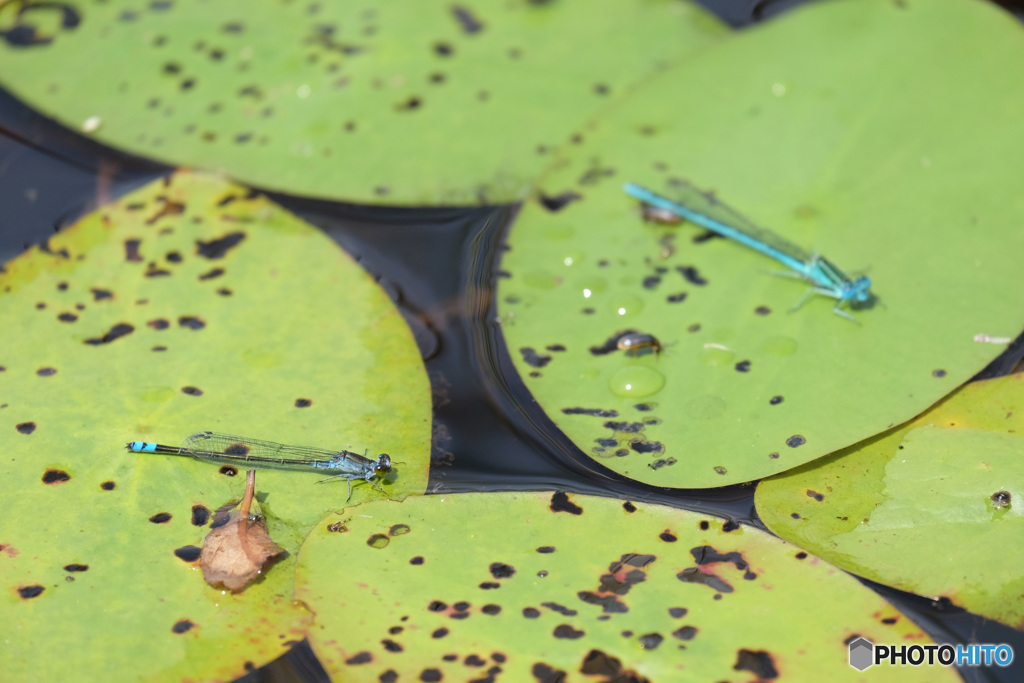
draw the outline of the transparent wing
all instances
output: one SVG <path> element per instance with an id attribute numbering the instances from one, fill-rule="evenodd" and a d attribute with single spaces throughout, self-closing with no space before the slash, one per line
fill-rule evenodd
<path id="1" fill-rule="evenodd" d="M 734 228 L 791 258 L 806 264 L 812 260 L 812 256 L 805 250 L 774 233 L 760 226 L 728 205 L 719 201 L 712 193 L 703 192 L 685 180 L 674 179 L 670 182 L 671 190 L 666 193 L 670 199 L 694 212 L 702 214 L 715 221 Z"/>

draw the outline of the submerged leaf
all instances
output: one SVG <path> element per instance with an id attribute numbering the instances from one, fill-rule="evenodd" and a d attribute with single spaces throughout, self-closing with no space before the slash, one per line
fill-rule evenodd
<path id="1" fill-rule="evenodd" d="M 1024 577 L 1020 571 L 1024 556 L 1020 541 L 1024 531 L 1024 374 L 969 384 L 922 416 L 882 436 L 760 483 L 755 494 L 758 514 L 773 532 L 853 573 L 887 585 L 932 598 L 944 596 L 956 605 L 1019 629 L 1024 628 Z"/>

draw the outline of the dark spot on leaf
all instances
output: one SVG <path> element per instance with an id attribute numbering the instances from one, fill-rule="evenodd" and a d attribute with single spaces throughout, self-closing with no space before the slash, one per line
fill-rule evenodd
<path id="1" fill-rule="evenodd" d="M 724 593 L 729 593 L 733 592 L 733 587 L 716 575 L 702 572 L 696 567 L 691 567 L 684 570 L 676 575 L 679 580 L 686 583 L 701 584 L 706 585 L 717 591 Z"/>
<path id="2" fill-rule="evenodd" d="M 432 632 L 431 636 L 435 639 L 439 639 L 444 637 L 449 634 L 450 631 L 446 628 L 441 627 L 443 628 L 439 628 Z"/>
<path id="3" fill-rule="evenodd" d="M 196 239 L 196 254 L 211 260 L 222 259 L 232 249 L 245 239 L 245 233 L 239 232 L 232 232 L 221 238 L 205 242 Z"/>
<path id="4" fill-rule="evenodd" d="M 29 586 L 22 586 L 17 589 L 20 596 L 24 599 L 31 599 L 37 597 L 44 592 L 45 588 L 40 585 L 33 585 Z"/>
<path id="5" fill-rule="evenodd" d="M 789 516 L 794 519 L 800 519 L 801 517 L 799 513 L 794 512 Z"/>
<path id="6" fill-rule="evenodd" d="M 713 468 L 716 473 L 720 475 L 724 475 L 727 473 L 727 469 L 725 467 L 721 466 L 716 466 Z"/>
<path id="7" fill-rule="evenodd" d="M 549 509 L 554 512 L 567 512 L 576 515 L 581 515 L 584 509 L 570 500 L 565 492 L 557 491 L 552 495 L 551 502 Z"/>
<path id="8" fill-rule="evenodd" d="M 696 267 L 690 266 L 677 266 L 676 269 L 688 282 L 697 286 L 704 286 L 708 284 L 708 281 L 702 277 Z"/>
<path id="9" fill-rule="evenodd" d="M 581 200 L 583 196 L 574 192 L 569 191 L 553 196 L 548 196 L 541 194 L 538 199 L 539 203 L 550 212 L 559 212 L 569 204 L 574 201 Z"/>
<path id="10" fill-rule="evenodd" d="M 112 342 L 119 338 L 129 334 L 134 331 L 134 327 L 128 324 L 123 323 L 119 323 L 110 328 L 101 338 L 91 338 L 84 340 L 84 343 L 90 345 L 100 345 Z"/>
<path id="11" fill-rule="evenodd" d="M 707 530 L 711 527 L 710 526 L 709 522 L 705 520 L 702 520 L 698 525 L 701 530 Z"/>
<path id="12" fill-rule="evenodd" d="M 684 626 L 672 632 L 673 636 L 681 640 L 692 640 L 698 632 L 698 628 L 691 626 Z"/>
<path id="13" fill-rule="evenodd" d="M 584 636 L 585 632 L 581 630 L 578 630 L 567 624 L 561 624 L 555 628 L 552 635 L 557 638 L 562 639 L 578 639 Z"/>
<path id="14" fill-rule="evenodd" d="M 783 396 L 779 395 L 775 396 L 774 396 L 769 400 L 770 405 L 777 405 L 783 402 L 784 400 Z"/>
<path id="15" fill-rule="evenodd" d="M 501 579 L 508 578 L 514 575 L 516 571 L 515 568 L 507 564 L 495 562 L 489 566 L 489 570 L 492 576 L 496 579 Z"/>
<path id="16" fill-rule="evenodd" d="M 389 544 L 390 540 L 388 536 L 384 534 L 373 534 L 367 539 L 366 544 L 371 547 L 377 549 L 385 548 Z"/>
<path id="17" fill-rule="evenodd" d="M 585 603 L 601 606 L 603 614 L 616 613 L 624 613 L 628 611 L 628 607 L 624 603 L 620 601 L 616 595 L 606 595 L 602 596 L 590 591 L 579 591 L 576 596 Z"/>
<path id="18" fill-rule="evenodd" d="M 178 320 L 179 326 L 195 330 L 203 329 L 206 325 L 204 321 L 197 317 L 193 316 L 180 316 Z"/>
<path id="19" fill-rule="evenodd" d="M 447 610 L 448 606 L 445 602 L 435 600 L 430 603 L 427 608 L 429 611 L 436 612 L 442 612 Z"/>
<path id="20" fill-rule="evenodd" d="M 771 655 L 766 651 L 752 651 L 744 649 L 739 649 L 737 655 L 737 662 L 732 668 L 737 671 L 744 670 L 749 671 L 753 673 L 761 679 L 771 680 L 778 677 L 778 673 L 775 667 Z"/>
<path id="21" fill-rule="evenodd" d="M 647 683 L 640 679 L 628 679 L 621 677 L 622 671 L 622 664 L 620 660 L 599 650 L 593 649 L 585 656 L 580 668 L 580 672 L 587 675 L 596 675 L 605 676 L 617 683 Z"/>
<path id="22" fill-rule="evenodd" d="M 108 491 L 116 489 L 116 483 L 112 481 L 106 481 L 100 484 L 101 489 Z"/>
<path id="23" fill-rule="evenodd" d="M 604 427 L 615 431 L 627 433 L 637 433 L 643 430 L 644 423 L 640 422 L 614 421 L 608 421 L 603 424 Z"/>
<path id="24" fill-rule="evenodd" d="M 674 618 L 680 618 L 684 616 L 688 613 L 688 609 L 681 607 L 674 607 L 668 609 L 670 616 Z"/>
<path id="25" fill-rule="evenodd" d="M 665 451 L 664 447 L 661 442 L 653 441 L 635 441 L 630 443 L 630 448 L 635 452 L 644 454 L 649 453 L 660 453 Z"/>
<path id="26" fill-rule="evenodd" d="M 726 533 L 739 529 L 741 527 L 737 522 L 730 520 L 727 521 L 722 524 L 722 531 Z"/>
<path id="27" fill-rule="evenodd" d="M 107 299 L 113 299 L 113 293 L 109 290 L 102 289 L 96 288 L 91 288 L 90 291 L 93 295 L 94 302 L 96 302 Z"/>
<path id="28" fill-rule="evenodd" d="M 664 637 L 657 633 L 652 633 L 639 636 L 640 647 L 645 650 L 652 650 L 657 648 L 661 644 L 664 639 Z"/>
<path id="29" fill-rule="evenodd" d="M 676 542 L 679 538 L 668 530 L 662 532 L 659 537 L 662 541 L 669 542 Z"/>
<path id="30" fill-rule="evenodd" d="M 666 466 L 670 466 L 676 464 L 677 460 L 674 458 L 669 458 L 665 459 L 658 459 L 650 463 L 648 463 L 648 467 L 653 470 L 656 470 Z"/>
<path id="31" fill-rule="evenodd" d="M 225 273 L 225 270 L 221 268 L 214 268 L 199 275 L 198 278 L 201 281 L 205 281 L 209 280 L 214 279 L 221 276 Z"/>
<path id="32" fill-rule="evenodd" d="M 552 359 L 552 357 L 547 355 L 539 355 L 532 347 L 524 347 L 519 349 L 524 362 L 533 367 L 538 368 L 544 368 Z"/>
<path id="33" fill-rule="evenodd" d="M 78 320 L 78 316 L 72 313 L 65 312 L 58 315 L 58 320 L 62 322 L 74 322 Z"/>
<path id="34" fill-rule="evenodd" d="M 643 288 L 650 290 L 654 289 L 661 283 L 661 278 L 655 275 L 645 276 L 641 283 Z"/>
<path id="35" fill-rule="evenodd" d="M 803 436 L 799 435 L 794 435 L 785 440 L 788 447 L 795 448 L 805 444 L 806 440 Z"/>
<path id="36" fill-rule="evenodd" d="M 890 625 L 894 624 L 898 622 L 898 618 L 894 617 L 891 617 L 887 618 L 881 619 L 881 622 L 885 624 Z"/>
<path id="37" fill-rule="evenodd" d="M 53 484 L 62 483 L 70 480 L 71 478 L 69 474 L 61 470 L 49 469 L 44 472 L 42 480 L 46 484 Z"/>
<path id="38" fill-rule="evenodd" d="M 73 563 L 64 566 L 64 570 L 71 573 L 88 571 L 89 566 L 84 564 L 77 564 Z"/>
<path id="39" fill-rule="evenodd" d="M 947 372 L 943 369 L 937 369 L 932 372 L 932 376 L 937 378 L 941 378 L 946 376 Z"/>
<path id="40" fill-rule="evenodd" d="M 203 396 L 203 391 L 196 387 L 190 386 L 186 386 L 181 389 L 183 394 L 194 396 Z"/>
<path id="41" fill-rule="evenodd" d="M 618 413 L 614 410 L 592 409 L 577 407 L 572 408 L 563 408 L 562 410 L 563 414 L 570 415 L 584 415 L 604 418 L 617 417 Z"/>
<path id="42" fill-rule="evenodd" d="M 687 296 L 687 292 L 682 292 L 673 294 L 666 297 L 666 301 L 670 303 L 677 303 L 681 302 L 685 300 Z"/>
<path id="43" fill-rule="evenodd" d="M 172 627 L 172 632 L 176 634 L 181 634 L 185 633 L 195 627 L 194 623 L 187 619 L 182 619 L 175 623 Z"/>
<path id="44" fill-rule="evenodd" d="M 158 513 L 150 517 L 149 521 L 156 524 L 161 524 L 169 522 L 172 518 L 172 515 L 170 513 L 162 512 L 163 513 Z"/>
<path id="45" fill-rule="evenodd" d="M 750 368 L 751 362 L 750 360 L 743 360 L 736 364 L 735 367 L 736 371 L 744 373 L 749 372 Z"/>
<path id="46" fill-rule="evenodd" d="M 502 608 L 498 605 L 494 604 L 488 604 L 481 607 L 481 612 L 488 615 L 496 615 L 500 613 Z"/>
<path id="47" fill-rule="evenodd" d="M 146 323 L 148 327 L 157 331 L 161 331 L 166 329 L 170 327 L 170 322 L 165 319 L 154 319 Z"/>
<path id="48" fill-rule="evenodd" d="M 304 408 L 308 407 L 312 405 L 312 401 L 310 399 L 300 398 L 295 400 L 294 405 L 299 408 Z"/>
<path id="49" fill-rule="evenodd" d="M 366 651 L 362 651 L 345 660 L 346 665 L 359 665 L 371 662 L 373 658 L 371 653 Z"/>
<path id="50" fill-rule="evenodd" d="M 549 554 L 555 552 L 555 546 L 541 546 L 536 549 L 536 552 L 543 554 Z"/>
<path id="51" fill-rule="evenodd" d="M 500 584 L 496 582 L 481 582 L 478 587 L 483 590 L 491 590 L 500 588 Z"/>
<path id="52" fill-rule="evenodd" d="M 805 559 L 809 555 L 805 552 L 801 551 L 801 552 L 796 553 L 794 557 L 800 560 Z"/>
<path id="53" fill-rule="evenodd" d="M 411 558 L 409 562 L 412 565 L 416 566 L 423 565 L 425 560 L 422 556 L 416 556 Z"/>
<path id="54" fill-rule="evenodd" d="M 398 643 L 390 639 L 384 639 L 380 641 L 385 650 L 394 653 L 403 652 L 404 648 Z"/>
<path id="55" fill-rule="evenodd" d="M 539 617 L 541 613 L 538 609 L 531 607 L 527 607 L 522 610 L 523 616 L 527 618 L 532 619 Z"/>
<path id="56" fill-rule="evenodd" d="M 16 425 L 16 429 L 19 433 L 27 435 L 32 434 L 36 430 L 37 426 L 34 422 L 24 422 Z"/>
<path id="57" fill-rule="evenodd" d="M 189 545 L 180 547 L 174 550 L 174 555 L 183 561 L 190 562 L 197 560 L 199 557 L 201 552 L 201 548 Z"/>
<path id="58" fill-rule="evenodd" d="M 759 306 L 755 308 L 754 312 L 758 315 L 764 316 L 770 314 L 771 310 L 766 306 Z"/>
<path id="59" fill-rule="evenodd" d="M 561 352 L 566 351 L 566 347 L 561 344 L 553 344 L 545 347 L 547 351 L 556 352 Z"/>
<path id="60" fill-rule="evenodd" d="M 424 683 L 436 683 L 442 680 L 443 676 L 442 672 L 438 669 L 432 668 L 428 668 L 421 671 L 419 679 Z"/>
<path id="61" fill-rule="evenodd" d="M 578 614 L 577 611 L 554 602 L 545 602 L 541 605 L 565 616 L 574 616 Z"/>
<path id="62" fill-rule="evenodd" d="M 389 535 L 393 537 L 403 535 L 408 533 L 412 530 L 408 525 L 404 524 L 394 524 L 389 529 Z"/>
<path id="63" fill-rule="evenodd" d="M 810 489 L 806 489 L 806 495 L 813 498 L 817 501 L 820 502 L 824 500 L 824 495 Z"/>
<path id="64" fill-rule="evenodd" d="M 439 56 L 444 57 L 448 57 L 452 55 L 454 51 L 450 44 L 446 43 L 436 43 L 433 48 L 435 53 Z"/>
<path id="65" fill-rule="evenodd" d="M 474 34 L 480 32 L 484 27 L 483 23 L 472 14 L 470 10 L 462 6 L 456 5 L 451 8 L 451 12 L 458 22 L 463 31 L 468 34 Z"/>
<path id="66" fill-rule="evenodd" d="M 774 453 L 770 453 L 769 456 L 772 459 L 778 459 L 780 455 L 778 452 L 772 452 Z"/>
<path id="67" fill-rule="evenodd" d="M 194 526 L 201 527 L 206 525 L 210 519 L 211 511 L 203 505 L 194 505 L 192 508 L 191 524 Z"/>
<path id="68" fill-rule="evenodd" d="M 535 663 L 531 669 L 532 674 L 537 683 L 565 683 L 568 679 L 566 672 L 554 668 L 544 663 Z"/>

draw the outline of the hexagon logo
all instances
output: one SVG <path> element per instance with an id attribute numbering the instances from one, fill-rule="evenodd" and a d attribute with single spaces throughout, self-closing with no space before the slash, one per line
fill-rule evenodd
<path id="1" fill-rule="evenodd" d="M 863 671 L 873 665 L 873 643 L 862 637 L 858 637 L 849 643 L 849 665 L 859 671 Z"/>

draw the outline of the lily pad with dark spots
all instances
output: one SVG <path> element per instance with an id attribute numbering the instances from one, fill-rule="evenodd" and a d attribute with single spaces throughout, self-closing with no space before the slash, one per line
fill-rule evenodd
<path id="1" fill-rule="evenodd" d="M 349 681 L 412 680 L 478 680 L 489 675 L 495 680 L 593 681 L 599 673 L 606 680 L 889 680 L 959 680 L 953 668 L 878 667 L 862 674 L 848 665 L 848 644 L 859 636 L 877 643 L 926 644 L 931 642 L 918 626 L 848 574 L 765 533 L 708 516 L 654 505 L 625 503 L 613 499 L 545 493 L 425 495 L 398 504 L 376 500 L 319 525 L 303 545 L 296 574 L 297 596 L 318 615 L 309 642 L 332 678 Z"/>
<path id="2" fill-rule="evenodd" d="M 595 124 L 581 145 L 570 148 L 543 179 L 538 197 L 526 204 L 509 232 L 497 294 L 502 331 L 520 376 L 537 404 L 596 463 L 656 487 L 703 488 L 750 481 L 788 469 L 875 435 L 918 414 L 972 376 L 1002 350 L 999 345 L 974 343 L 975 334 L 1016 335 L 1024 325 L 1018 293 L 1024 198 L 1014 184 L 1024 173 L 1024 131 L 1017 112 L 1024 110 L 1024 45 L 1019 24 L 992 4 L 956 0 L 909 3 L 858 0 L 810 3 L 658 75 Z M 832 313 L 834 300 L 815 294 L 793 311 L 810 284 L 770 274 L 785 266 L 761 253 L 690 224 L 645 223 L 641 204 L 622 190 L 630 181 L 669 198 L 696 186 L 810 255 L 817 251 L 845 270 L 847 277 L 870 276 L 874 298 L 848 311 L 856 323 Z M 565 347 L 538 371 L 518 349 L 546 349 L 553 344 Z M 572 197 L 572 201 L 553 207 L 547 197 Z M 634 350 L 630 340 L 654 338 Z"/>

